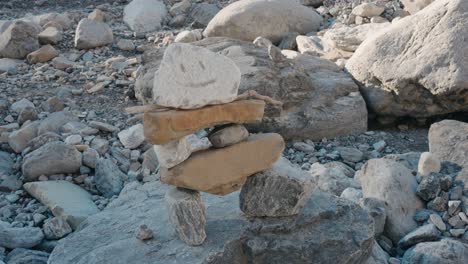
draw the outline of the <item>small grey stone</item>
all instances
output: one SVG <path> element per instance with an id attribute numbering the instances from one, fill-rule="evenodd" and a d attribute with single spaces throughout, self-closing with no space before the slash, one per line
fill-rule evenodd
<path id="1" fill-rule="evenodd" d="M 441 217 L 437 214 L 431 214 L 429 218 L 430 223 L 432 223 L 441 231 L 446 231 L 446 225 Z"/>
<path id="2" fill-rule="evenodd" d="M 348 187 L 350 188 L 346 188 L 341 194 L 340 197 L 343 198 L 347 199 L 354 202 L 355 203 L 359 204 L 361 198 L 363 198 L 363 195 L 362 190 L 356 189 L 357 188 Z"/>
<path id="3" fill-rule="evenodd" d="M 457 200 L 459 201 L 449 201 L 448 204 L 448 211 L 449 215 L 451 215 L 458 214 L 461 203 L 461 201 Z"/>
<path id="4" fill-rule="evenodd" d="M 434 224 L 428 224 L 414 230 L 406 235 L 398 242 L 398 246 L 403 249 L 406 249 L 418 243 L 424 242 L 433 241 L 437 240 L 441 234 L 440 232 Z"/>
<path id="5" fill-rule="evenodd" d="M 461 219 L 459 216 L 460 215 L 456 215 L 448 219 L 448 223 L 454 228 L 462 228 L 466 225 L 465 224 Z"/>
<path id="6" fill-rule="evenodd" d="M 427 208 L 430 209 L 434 210 L 438 212 L 442 212 L 446 211 L 449 197 L 448 193 L 442 191 L 437 197 L 432 200 L 427 204 Z"/>
<path id="7" fill-rule="evenodd" d="M 109 142 L 106 140 L 102 138 L 98 137 L 95 137 L 91 142 L 90 146 L 91 148 L 96 150 L 100 155 L 103 155 L 108 151 L 109 147 Z"/>
<path id="8" fill-rule="evenodd" d="M 295 142 L 293 145 L 294 148 L 300 151 L 307 153 L 314 153 L 315 151 L 315 147 L 316 146 L 312 145 L 302 142 Z"/>
<path id="9" fill-rule="evenodd" d="M 141 225 L 138 229 L 136 237 L 140 240 L 148 240 L 152 238 L 153 238 L 153 231 L 150 229 L 149 229 L 147 225 Z"/>
<path id="10" fill-rule="evenodd" d="M 382 140 L 383 141 L 380 141 L 376 143 L 373 144 L 374 151 L 375 150 L 379 152 L 381 152 L 387 145 L 387 143 L 386 142 Z"/>
<path id="11" fill-rule="evenodd" d="M 123 187 L 123 183 L 126 176 L 118 167 L 117 165 L 112 162 L 112 160 L 108 159 L 100 158 L 96 165 L 95 180 L 96 188 L 106 197 L 111 197 L 119 194 Z"/>
<path id="12" fill-rule="evenodd" d="M 351 162 L 358 162 L 362 160 L 364 156 L 364 154 L 359 150 L 354 148 L 344 147 L 339 147 L 335 149 L 340 153 L 340 155 L 343 159 L 343 160 Z"/>
<path id="13" fill-rule="evenodd" d="M 138 124 L 129 128 L 118 133 L 118 137 L 125 148 L 132 149 L 136 148 L 141 145 L 144 141 L 145 140 L 143 132 L 143 126 L 142 124 Z"/>
<path id="14" fill-rule="evenodd" d="M 413 218 L 415 221 L 420 222 L 424 222 L 428 220 L 430 216 L 433 211 L 426 209 L 417 209 Z"/>
<path id="15" fill-rule="evenodd" d="M 110 133 L 118 131 L 118 128 L 114 126 L 103 122 L 95 121 L 91 121 L 89 124 L 89 126 L 100 130 L 104 132 L 110 132 Z"/>
<path id="16" fill-rule="evenodd" d="M 88 167 L 93 168 L 97 167 L 96 166 L 97 160 L 98 160 L 100 156 L 97 150 L 96 150 L 92 148 L 89 148 L 83 152 L 83 164 Z"/>
<path id="17" fill-rule="evenodd" d="M 458 229 L 451 229 L 449 230 L 450 234 L 454 237 L 458 237 L 456 238 L 463 236 L 465 232 L 465 228 L 462 228 Z"/>
<path id="18" fill-rule="evenodd" d="M 245 127 L 241 125 L 232 125 L 230 126 L 224 127 L 212 133 L 208 138 L 212 145 L 217 148 L 221 148 L 236 144 L 246 139 L 249 135 L 249 133 Z"/>
<path id="19" fill-rule="evenodd" d="M 45 221 L 43 228 L 44 234 L 47 239 L 59 239 L 67 235 L 72 232 L 72 230 L 70 226 L 63 217 L 55 217 Z"/>

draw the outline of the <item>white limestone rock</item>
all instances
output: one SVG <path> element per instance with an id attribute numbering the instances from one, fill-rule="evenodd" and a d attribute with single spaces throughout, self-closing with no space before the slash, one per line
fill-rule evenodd
<path id="1" fill-rule="evenodd" d="M 158 0 L 132 0 L 124 9 L 124 15 L 123 20 L 130 28 L 132 30 L 138 33 L 144 33 L 154 31 L 160 28 L 163 21 L 167 14 L 167 10 L 165 5 L 162 1 Z"/>
<path id="2" fill-rule="evenodd" d="M 98 22 L 92 19 L 84 18 L 78 24 L 76 30 L 74 44 L 75 42 L 75 48 L 80 49 L 90 49 L 111 44 L 113 41 L 113 34 L 112 30 L 106 23 Z"/>

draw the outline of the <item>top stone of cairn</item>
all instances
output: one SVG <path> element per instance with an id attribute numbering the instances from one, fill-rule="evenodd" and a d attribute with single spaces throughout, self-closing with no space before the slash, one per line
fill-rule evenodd
<path id="1" fill-rule="evenodd" d="M 153 88 L 154 100 L 155 104 L 162 106 L 183 109 L 191 109 L 200 108 L 207 105 L 230 103 L 237 97 L 241 76 L 241 72 L 234 62 L 228 58 L 204 48 L 184 43 L 174 43 L 167 48 L 164 54 L 163 59 L 159 68 L 155 75 Z"/>

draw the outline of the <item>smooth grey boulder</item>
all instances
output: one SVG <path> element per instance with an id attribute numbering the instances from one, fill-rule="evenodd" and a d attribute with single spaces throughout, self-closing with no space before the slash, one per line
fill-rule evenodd
<path id="1" fill-rule="evenodd" d="M 22 165 L 22 171 L 26 181 L 33 181 L 43 174 L 47 176 L 57 174 L 65 174 L 78 172 L 80 167 L 82 164 L 82 154 L 73 146 L 68 145 L 62 142 L 57 141 L 48 143 L 36 150 L 28 154 L 24 157 L 24 161 Z"/>
<path id="2" fill-rule="evenodd" d="M 131 182 L 125 186 L 119 197 L 113 201 L 101 212 L 85 220 L 78 230 L 61 240 L 50 255 L 49 264 L 138 263 L 142 264 L 163 263 L 207 264 L 224 263 L 236 263 L 237 259 L 253 263 L 264 263 L 259 258 L 244 250 L 255 246 L 253 240 L 257 237 L 265 246 L 268 240 L 278 246 L 269 248 L 267 255 L 275 256 L 270 263 L 303 263 L 313 259 L 323 263 L 331 260 L 338 264 L 363 263 L 372 252 L 373 232 L 372 220 L 368 214 L 357 205 L 324 193 L 311 196 L 299 216 L 278 218 L 272 222 L 258 218 L 253 224 L 244 217 L 239 209 L 238 192 L 223 196 L 211 195 L 203 193 L 202 197 L 205 203 L 207 220 L 205 227 L 207 238 L 201 246 L 191 247 L 178 239 L 169 221 L 169 216 L 163 197 L 170 187 L 159 182 L 152 182 L 142 185 L 137 182 Z M 143 242 L 136 238 L 135 230 L 144 223 L 155 233 L 154 238 Z M 250 226 L 249 230 L 262 230 L 262 235 L 245 231 Z M 261 248 L 254 249 L 263 255 Z"/>
<path id="3" fill-rule="evenodd" d="M 207 37 L 223 36 L 242 40 L 251 41 L 260 36 L 270 39 L 274 43 L 280 42 L 282 38 L 290 32 L 297 32 L 303 34 L 318 30 L 323 19 L 316 11 L 299 4 L 297 1 L 279 0 L 240 0 L 229 5 L 217 13 L 207 26 L 203 34 Z"/>
<path id="4" fill-rule="evenodd" d="M 31 23 L 24 21 L 17 20 L 11 23 L 6 24 L 5 30 L 0 29 L 0 58 L 22 59 L 26 57 L 26 55 L 36 50 L 40 47 L 37 37 L 39 31 L 37 27 Z"/>
<path id="5" fill-rule="evenodd" d="M 96 188 L 106 197 L 111 197 L 119 194 L 123 187 L 124 180 L 126 176 L 112 160 L 103 158 L 101 158 L 96 162 L 95 175 L 95 180 Z"/>
<path id="6" fill-rule="evenodd" d="M 43 251 L 26 249 L 22 248 L 16 248 L 9 253 L 6 258 L 6 263 L 11 264 L 47 264 L 49 253 Z"/>
<path id="7" fill-rule="evenodd" d="M 447 264 L 455 264 L 468 263 L 468 245 L 456 240 L 448 239 L 442 239 L 441 241 L 433 242 L 428 242 L 420 243 L 406 251 L 402 259 L 402 264 L 412 264 L 416 263 L 429 264 L 438 264 L 442 263 Z"/>
<path id="8" fill-rule="evenodd" d="M 31 248 L 41 243 L 44 238 L 44 235 L 41 229 L 36 227 L 11 227 L 8 223 L 4 222 L 0 222 L 0 247 L 3 247 L 11 249 L 20 248 Z"/>
<path id="9" fill-rule="evenodd" d="M 271 168 L 267 170 L 248 177 L 242 188 L 239 196 L 240 202 L 240 209 L 248 216 L 262 217 L 267 216 L 275 217 L 280 216 L 289 216 L 298 214 L 300 210 L 304 205 L 311 193 L 315 188 L 316 184 L 315 179 L 308 173 L 302 170 L 282 156 Z"/>
<path id="10" fill-rule="evenodd" d="M 399 20 L 387 28 L 368 38 L 362 43 L 351 58 L 346 62 L 346 68 L 359 84 L 368 107 L 378 115 L 424 117 L 468 110 L 468 68 L 466 64 L 468 49 L 464 36 L 468 35 L 468 2 L 464 0 L 441 0 L 435 2 L 417 13 Z"/>
<path id="11" fill-rule="evenodd" d="M 428 224 L 420 227 L 414 230 L 406 235 L 398 242 L 398 246 L 403 249 L 406 249 L 418 243 L 425 242 L 434 241 L 438 240 L 438 239 L 441 234 L 441 233 L 438 229 L 434 224 Z"/>
<path id="12" fill-rule="evenodd" d="M 199 192 L 185 189 L 180 189 L 176 187 L 173 187 L 168 190 L 165 196 L 165 200 L 168 208 L 169 219 L 176 233 L 180 239 L 189 245 L 193 246 L 200 245 L 205 241 L 206 237 L 205 227 L 206 223 L 206 210 Z"/>
<path id="13" fill-rule="evenodd" d="M 271 106 L 266 107 L 265 115 L 261 123 L 246 126 L 250 132 L 273 132 L 280 133 L 285 139 L 311 139 L 320 140 L 324 137 L 332 137 L 367 131 L 367 111 L 365 103 L 359 92 L 358 87 L 351 78 L 332 62 L 312 56 L 297 54 L 289 59 L 285 59 L 286 63 L 275 62 L 270 58 L 268 50 L 255 46 L 254 43 L 220 37 L 218 38 L 208 38 L 191 44 L 201 46 L 226 56 L 235 62 L 241 71 L 241 79 L 239 89 L 239 94 L 249 90 L 254 90 L 263 95 L 269 96 L 284 103 L 281 111 Z M 143 56 L 143 66 L 140 76 L 136 79 L 135 90 L 136 97 L 145 104 L 151 103 L 153 98 L 153 82 L 154 74 L 158 69 L 165 49 L 149 49 Z"/>

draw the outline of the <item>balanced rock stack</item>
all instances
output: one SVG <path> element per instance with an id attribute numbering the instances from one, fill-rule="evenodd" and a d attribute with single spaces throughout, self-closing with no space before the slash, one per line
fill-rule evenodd
<path id="1" fill-rule="evenodd" d="M 242 124 L 262 121 L 266 102 L 262 100 L 246 99 L 238 94 L 241 75 L 239 68 L 228 58 L 204 48 L 182 43 L 174 43 L 166 49 L 159 69 L 155 74 L 153 90 L 155 104 L 166 109 L 144 113 L 144 130 L 146 139 L 153 144 L 160 164 L 160 177 L 162 182 L 175 186 L 166 195 L 170 219 L 180 239 L 191 245 L 201 245 L 206 237 L 204 229 L 205 221 L 205 210 L 199 191 L 223 196 L 240 189 L 250 175 L 270 169 L 280 157 L 284 148 L 284 142 L 281 136 L 273 133 L 263 134 L 250 134 Z"/>

